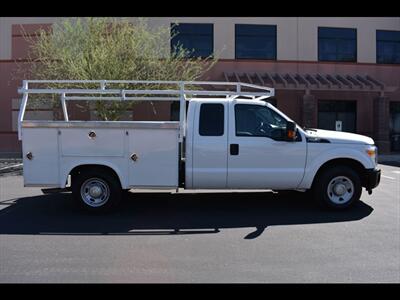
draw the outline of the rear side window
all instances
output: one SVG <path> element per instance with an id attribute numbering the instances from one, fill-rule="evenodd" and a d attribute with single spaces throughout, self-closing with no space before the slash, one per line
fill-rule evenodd
<path id="1" fill-rule="evenodd" d="M 199 134 L 202 136 L 222 136 L 224 133 L 224 106 L 221 104 L 202 104 L 200 108 Z"/>

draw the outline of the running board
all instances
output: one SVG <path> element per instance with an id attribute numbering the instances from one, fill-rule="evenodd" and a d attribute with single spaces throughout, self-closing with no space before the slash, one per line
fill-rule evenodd
<path id="1" fill-rule="evenodd" d="M 71 188 L 69 187 L 65 187 L 67 188 L 51 188 L 41 189 L 42 193 L 45 194 L 51 194 L 58 193 L 67 192 L 71 191 Z"/>

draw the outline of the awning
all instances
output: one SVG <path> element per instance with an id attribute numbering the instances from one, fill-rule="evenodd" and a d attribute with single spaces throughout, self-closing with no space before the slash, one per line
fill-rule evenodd
<path id="1" fill-rule="evenodd" d="M 369 75 L 353 75 L 331 74 L 312 74 L 286 73 L 256 72 L 246 72 L 242 73 L 236 72 L 224 72 L 225 80 L 231 82 L 241 82 L 272 87 L 278 90 L 304 90 L 309 91 L 313 90 L 324 91 L 347 91 L 370 92 L 379 92 L 382 96 L 384 92 L 394 92 L 398 87 L 387 86 L 384 83 Z"/>

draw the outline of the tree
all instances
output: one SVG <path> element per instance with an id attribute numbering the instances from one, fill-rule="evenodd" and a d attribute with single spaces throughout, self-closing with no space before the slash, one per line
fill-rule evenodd
<path id="1" fill-rule="evenodd" d="M 199 58 L 188 58 L 192 50 L 179 46 L 171 53 L 169 43 L 170 39 L 170 27 L 149 28 L 146 19 L 139 19 L 133 23 L 125 19 L 118 20 L 114 18 L 69 18 L 53 25 L 51 32 L 40 29 L 35 37 L 24 35 L 30 46 L 28 55 L 29 67 L 28 73 L 30 79 L 37 79 L 56 80 L 60 79 L 79 80 L 180 80 L 192 81 L 199 78 L 214 65 L 217 60 L 215 57 Z M 123 112 L 137 102 L 114 101 L 110 102 L 102 101 L 95 101 L 95 109 L 102 120 L 118 120 Z M 117 88 L 129 88 L 124 84 L 119 84 Z M 86 85 L 81 87 L 90 87 Z"/>

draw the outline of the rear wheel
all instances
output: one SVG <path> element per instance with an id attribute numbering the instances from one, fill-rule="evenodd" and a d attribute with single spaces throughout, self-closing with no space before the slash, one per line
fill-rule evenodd
<path id="1" fill-rule="evenodd" d="M 362 184 L 359 175 L 354 170 L 347 166 L 339 166 L 328 169 L 326 169 L 320 173 L 314 184 L 313 191 L 314 197 L 322 206 L 333 209 L 338 209 L 338 210 L 347 208 L 351 206 L 360 199 L 362 191 Z"/>
<path id="2" fill-rule="evenodd" d="M 74 176 L 72 183 L 72 190 L 73 198 L 81 208 L 93 212 L 104 212 L 109 211 L 116 207 L 121 200 L 122 192 L 119 180 L 111 174 L 99 169 L 94 168 L 89 170 L 85 170 Z"/>

